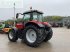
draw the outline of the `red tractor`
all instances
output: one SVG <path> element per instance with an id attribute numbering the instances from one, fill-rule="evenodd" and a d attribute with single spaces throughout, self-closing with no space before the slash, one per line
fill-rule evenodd
<path id="1" fill-rule="evenodd" d="M 19 14 L 23 15 L 23 22 L 19 23 L 16 23 L 15 27 L 13 29 L 12 27 L 8 34 L 8 39 L 13 42 L 15 42 L 19 39 L 18 38 L 22 39 L 22 41 L 25 41 L 23 42 L 29 46 L 34 47 L 35 47 L 39 46 L 41 42 L 42 43 L 44 40 L 46 42 L 52 38 L 53 33 L 51 27 L 51 25 L 47 22 L 43 22 L 43 13 L 37 10 L 32 10 L 28 11 L 23 13 L 24 14 L 18 13 L 16 15 L 16 19 L 18 19 Z"/>

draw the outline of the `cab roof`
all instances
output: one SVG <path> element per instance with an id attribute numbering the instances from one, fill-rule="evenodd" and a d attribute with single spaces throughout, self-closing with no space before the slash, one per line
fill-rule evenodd
<path id="1" fill-rule="evenodd" d="M 36 13 L 42 14 L 44 13 L 37 10 L 29 10 L 31 11 L 27 11 L 22 14 L 25 14 L 37 12 Z"/>

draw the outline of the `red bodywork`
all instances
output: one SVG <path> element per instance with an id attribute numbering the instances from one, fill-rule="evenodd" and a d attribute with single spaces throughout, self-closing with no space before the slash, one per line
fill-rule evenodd
<path id="1" fill-rule="evenodd" d="M 47 22 L 40 22 L 36 20 L 33 20 L 28 22 L 29 24 L 30 22 L 33 23 L 38 24 L 36 25 L 41 24 L 48 26 L 50 24 Z M 20 29 L 24 29 L 25 27 L 26 26 L 22 23 L 18 23 L 17 25 L 16 23 L 16 28 Z"/>
<path id="2" fill-rule="evenodd" d="M 36 20 L 34 20 L 30 21 L 30 22 L 38 24 L 42 24 L 48 26 L 46 25 L 51 25 L 47 22 L 40 22 Z"/>
<path id="3" fill-rule="evenodd" d="M 17 23 L 16 26 L 17 29 L 24 29 L 26 27 L 22 24 L 24 23 Z"/>
<path id="4" fill-rule="evenodd" d="M 42 22 L 44 26 L 45 25 L 49 27 L 51 27 L 51 25 L 47 22 Z"/>

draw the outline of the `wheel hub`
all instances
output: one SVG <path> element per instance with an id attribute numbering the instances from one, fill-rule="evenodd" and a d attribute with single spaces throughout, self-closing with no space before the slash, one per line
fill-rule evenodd
<path id="1" fill-rule="evenodd" d="M 33 29 L 29 29 L 26 33 L 26 37 L 28 41 L 28 42 L 32 43 L 36 41 L 37 35 L 36 37 L 36 33 Z"/>

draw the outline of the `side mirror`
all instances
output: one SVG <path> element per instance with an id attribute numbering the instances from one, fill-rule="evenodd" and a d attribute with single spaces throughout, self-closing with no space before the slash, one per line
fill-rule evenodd
<path id="1" fill-rule="evenodd" d="M 16 16 L 16 20 L 18 18 L 19 14 L 17 12 Z"/>

